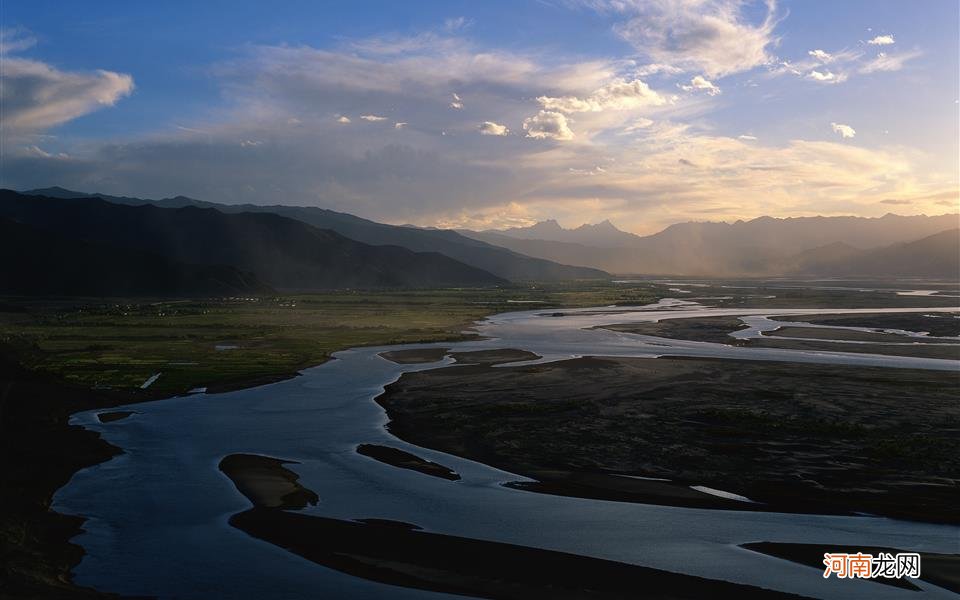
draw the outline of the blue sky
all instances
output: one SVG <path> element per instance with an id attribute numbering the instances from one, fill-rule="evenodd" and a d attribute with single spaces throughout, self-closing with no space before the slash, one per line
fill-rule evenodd
<path id="1" fill-rule="evenodd" d="M 203 2 L 33 2 L 3 3 L 3 152 L 2 185 L 17 188 L 62 185 L 87 191 L 156 197 L 184 194 L 215 201 L 319 205 L 386 221 L 448 226 L 500 227 L 556 217 L 567 226 L 609 218 L 625 229 L 647 233 L 675 221 L 824 214 L 944 213 L 958 209 L 958 3 L 951 1 L 740 2 L 736 0 L 578 0 L 547 2 Z"/>

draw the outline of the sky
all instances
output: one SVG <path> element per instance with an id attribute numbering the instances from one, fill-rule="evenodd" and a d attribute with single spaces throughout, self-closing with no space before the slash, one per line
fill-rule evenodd
<path id="1" fill-rule="evenodd" d="M 891 1 L 588 0 L 396 2 L 333 1 L 83 2 L 8 0 L 0 5 L 0 186 L 19 190 L 56 185 L 87 192 L 156 198 L 184 195 L 215 202 L 321 206 L 389 223 L 480 229 L 522 226 L 553 217 L 567 227 L 609 219 L 624 230 L 648 234 L 680 221 L 730 221 L 761 216 L 943 214 L 960 209 L 958 140 L 960 3 L 955 0 Z"/>

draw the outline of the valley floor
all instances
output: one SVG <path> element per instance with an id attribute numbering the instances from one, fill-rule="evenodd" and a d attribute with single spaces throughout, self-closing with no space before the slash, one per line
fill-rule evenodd
<path id="1" fill-rule="evenodd" d="M 78 470 L 110 459 L 122 451 L 100 439 L 97 434 L 68 424 L 69 416 L 78 411 L 159 399 L 203 388 L 211 393 L 260 385 L 296 375 L 300 369 L 325 362 L 334 351 L 360 346 L 466 339 L 472 335 L 467 329 L 479 318 L 523 306 L 566 307 L 622 302 L 640 304 L 657 300 L 649 285 L 616 286 L 608 283 L 574 283 L 546 285 L 534 284 L 506 288 L 424 290 L 397 292 L 350 291 L 266 298 L 176 299 L 0 298 L 0 490 L 0 590 L 5 598 L 90 598 L 111 596 L 70 584 L 70 571 L 81 559 L 83 550 L 68 541 L 80 531 L 84 519 L 61 515 L 50 510 L 51 497 Z M 106 410 L 103 419 L 123 418 Z"/>

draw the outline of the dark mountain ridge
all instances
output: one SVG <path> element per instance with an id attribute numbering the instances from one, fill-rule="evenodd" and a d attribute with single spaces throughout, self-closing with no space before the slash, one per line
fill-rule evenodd
<path id="1" fill-rule="evenodd" d="M 9 259 L 0 262 L 0 293 L 21 295 L 90 296 L 224 296 L 271 294 L 273 290 L 254 276 L 230 266 L 188 264 L 150 253 L 73 239 L 0 217 L 0 252 Z"/>
<path id="2" fill-rule="evenodd" d="M 164 208 L 180 208 L 187 207 L 214 208 L 225 213 L 273 213 L 303 222 L 318 228 L 332 230 L 350 239 L 370 245 L 395 245 L 417 252 L 437 252 L 466 264 L 489 272 L 501 278 L 513 281 L 531 280 L 546 281 L 607 278 L 608 274 L 596 268 L 572 266 L 517 253 L 505 248 L 468 237 L 451 230 L 427 229 L 382 224 L 349 214 L 315 207 L 303 207 L 280 205 L 263 206 L 248 204 L 230 205 L 207 202 L 182 196 L 159 200 L 150 200 L 101 194 L 88 194 L 55 187 L 22 192 L 25 194 L 72 199 L 96 197 L 115 204 L 134 205 L 149 204 Z"/>
<path id="3" fill-rule="evenodd" d="M 310 290 L 346 288 L 432 287 L 501 285 L 507 282 L 487 272 L 464 264 L 438 253 L 418 253 L 396 246 L 373 246 L 354 241 L 330 230 L 318 229 L 297 220 L 269 213 L 248 213 L 226 214 L 212 208 L 162 208 L 148 204 L 137 206 L 117 204 L 96 198 L 81 200 L 22 195 L 4 189 L 0 194 L 0 215 L 28 225 L 74 239 L 152 253 L 179 262 L 207 265 L 229 265 L 253 272 L 269 285 L 289 290 Z"/>

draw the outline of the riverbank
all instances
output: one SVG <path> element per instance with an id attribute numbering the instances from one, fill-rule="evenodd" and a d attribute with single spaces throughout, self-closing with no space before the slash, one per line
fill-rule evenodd
<path id="1" fill-rule="evenodd" d="M 197 387 L 216 393 L 263 385 L 296 376 L 299 370 L 322 363 L 335 351 L 360 346 L 470 339 L 463 331 L 488 314 L 516 309 L 515 299 L 535 299 L 545 306 L 585 306 L 603 302 L 655 301 L 647 286 L 615 287 L 610 285 L 573 283 L 498 289 L 421 290 L 405 292 L 338 292 L 278 298 L 231 298 L 215 300 L 75 299 L 39 299 L 7 298 L 0 302 L 0 465 L 0 571 L 5 598 L 115 598 L 71 583 L 71 570 L 83 557 L 83 549 L 69 541 L 81 531 L 84 518 L 61 515 L 50 510 L 52 495 L 78 471 L 108 460 L 123 451 L 103 441 L 96 433 L 68 424 L 70 414 L 102 408 L 107 419 L 120 419 L 113 407 L 184 394 Z M 145 390 L 140 386 L 157 371 L 162 374 Z"/>
<path id="2" fill-rule="evenodd" d="M 675 600 L 726 597 L 779 600 L 800 599 L 796 595 L 595 558 L 516 545 L 427 532 L 412 524 L 380 519 L 343 520 L 302 514 L 278 508 L 302 508 L 303 504 L 290 505 L 291 494 L 318 496 L 298 485 L 296 474 L 282 465 L 286 462 L 269 457 L 233 455 L 224 458 L 220 468 L 252 502 L 253 508 L 230 517 L 229 523 L 242 531 L 320 565 L 361 578 L 404 587 L 485 598 L 524 600 L 532 598 L 567 600 L 586 598 L 626 600 L 640 595 L 651 600 Z M 251 492 L 251 482 L 265 482 L 269 484 Z"/>
<path id="3" fill-rule="evenodd" d="M 868 513 L 921 521 L 958 523 L 956 507 L 960 494 L 956 473 L 960 471 L 960 410 L 955 401 L 956 374 L 947 372 L 711 359 L 612 359 L 589 357 L 545 364 L 505 367 L 474 365 L 406 373 L 377 399 L 390 416 L 389 431 L 405 441 L 477 461 L 534 479 L 536 483 L 516 483 L 514 487 L 547 493 L 614 500 L 699 507 L 843 514 Z"/>

